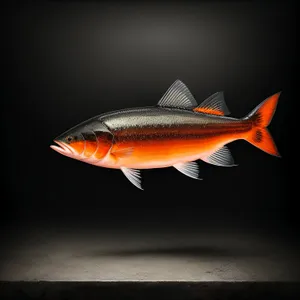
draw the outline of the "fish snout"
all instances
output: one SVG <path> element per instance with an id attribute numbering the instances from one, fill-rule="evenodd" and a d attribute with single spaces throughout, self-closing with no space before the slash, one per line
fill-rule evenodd
<path id="1" fill-rule="evenodd" d="M 59 139 L 54 139 L 54 142 L 58 145 L 50 145 L 50 149 L 51 148 L 61 154 L 68 156 L 70 156 L 74 154 L 72 149 L 67 143 L 57 140 Z"/>

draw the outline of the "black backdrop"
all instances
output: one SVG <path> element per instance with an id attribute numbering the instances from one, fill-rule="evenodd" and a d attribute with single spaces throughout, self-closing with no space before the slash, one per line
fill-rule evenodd
<path id="1" fill-rule="evenodd" d="M 35 222 L 53 223 L 74 221 L 79 224 L 95 223 L 109 227 L 140 226 L 145 223 L 162 227 L 174 224 L 177 228 L 190 224 L 205 228 L 226 226 L 286 229 L 293 230 L 297 221 L 296 202 L 291 195 L 291 173 L 295 160 L 292 156 L 292 126 L 293 106 L 297 100 L 296 68 L 296 8 L 292 2 L 225 2 L 156 3 L 112 2 L 49 1 L 12 5 L 4 9 L 4 45 L 5 54 L 2 58 L 4 78 L 2 91 L 1 112 L 3 196 L 1 213 L 4 224 Z M 181 79 L 190 89 L 199 103 L 214 92 L 223 91 L 232 116 L 242 117 L 263 100 L 274 93 L 282 91 L 277 111 L 269 128 L 283 158 L 272 157 L 242 140 L 229 145 L 238 167 L 222 168 L 200 162 L 202 181 L 192 180 L 172 168 L 142 171 L 144 191 L 137 190 L 124 176 L 121 171 L 99 168 L 64 157 L 50 149 L 54 137 L 76 124 L 102 112 L 130 107 L 155 105 L 166 90 L 177 79 Z"/>

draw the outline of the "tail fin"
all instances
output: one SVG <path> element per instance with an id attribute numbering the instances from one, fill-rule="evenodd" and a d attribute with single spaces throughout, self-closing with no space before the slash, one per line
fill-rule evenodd
<path id="1" fill-rule="evenodd" d="M 269 154 L 280 157 L 280 155 L 272 138 L 267 128 L 270 123 L 275 112 L 279 97 L 281 92 L 280 92 L 271 96 L 265 100 L 260 104 L 253 110 L 244 118 L 252 121 L 252 129 L 250 133 L 247 137 L 246 140 L 255 146 Z"/>

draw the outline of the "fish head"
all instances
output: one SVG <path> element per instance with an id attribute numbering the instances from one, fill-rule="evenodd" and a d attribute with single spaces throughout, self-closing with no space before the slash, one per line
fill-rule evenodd
<path id="1" fill-rule="evenodd" d="M 112 133 L 108 129 L 103 123 L 97 120 L 92 119 L 82 123 L 68 130 L 60 135 L 54 139 L 55 145 L 49 146 L 54 150 L 63 155 L 71 158 L 83 161 L 92 162 L 98 161 L 103 159 L 109 151 L 112 145 L 113 137 Z"/>

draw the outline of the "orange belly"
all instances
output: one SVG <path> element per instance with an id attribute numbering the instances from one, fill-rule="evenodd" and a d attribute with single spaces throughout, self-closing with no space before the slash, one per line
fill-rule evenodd
<path id="1" fill-rule="evenodd" d="M 236 134 L 223 134 L 220 136 L 215 136 L 210 138 L 180 139 L 154 140 L 150 140 L 142 141 L 138 140 L 118 143 L 114 144 L 111 150 L 103 161 L 97 164 L 97 165 L 110 168 L 118 168 L 123 167 L 141 169 L 145 169 L 169 167 L 178 163 L 192 161 L 205 158 L 226 144 L 243 137 L 240 133 Z M 129 149 L 127 155 L 125 149 Z"/>

